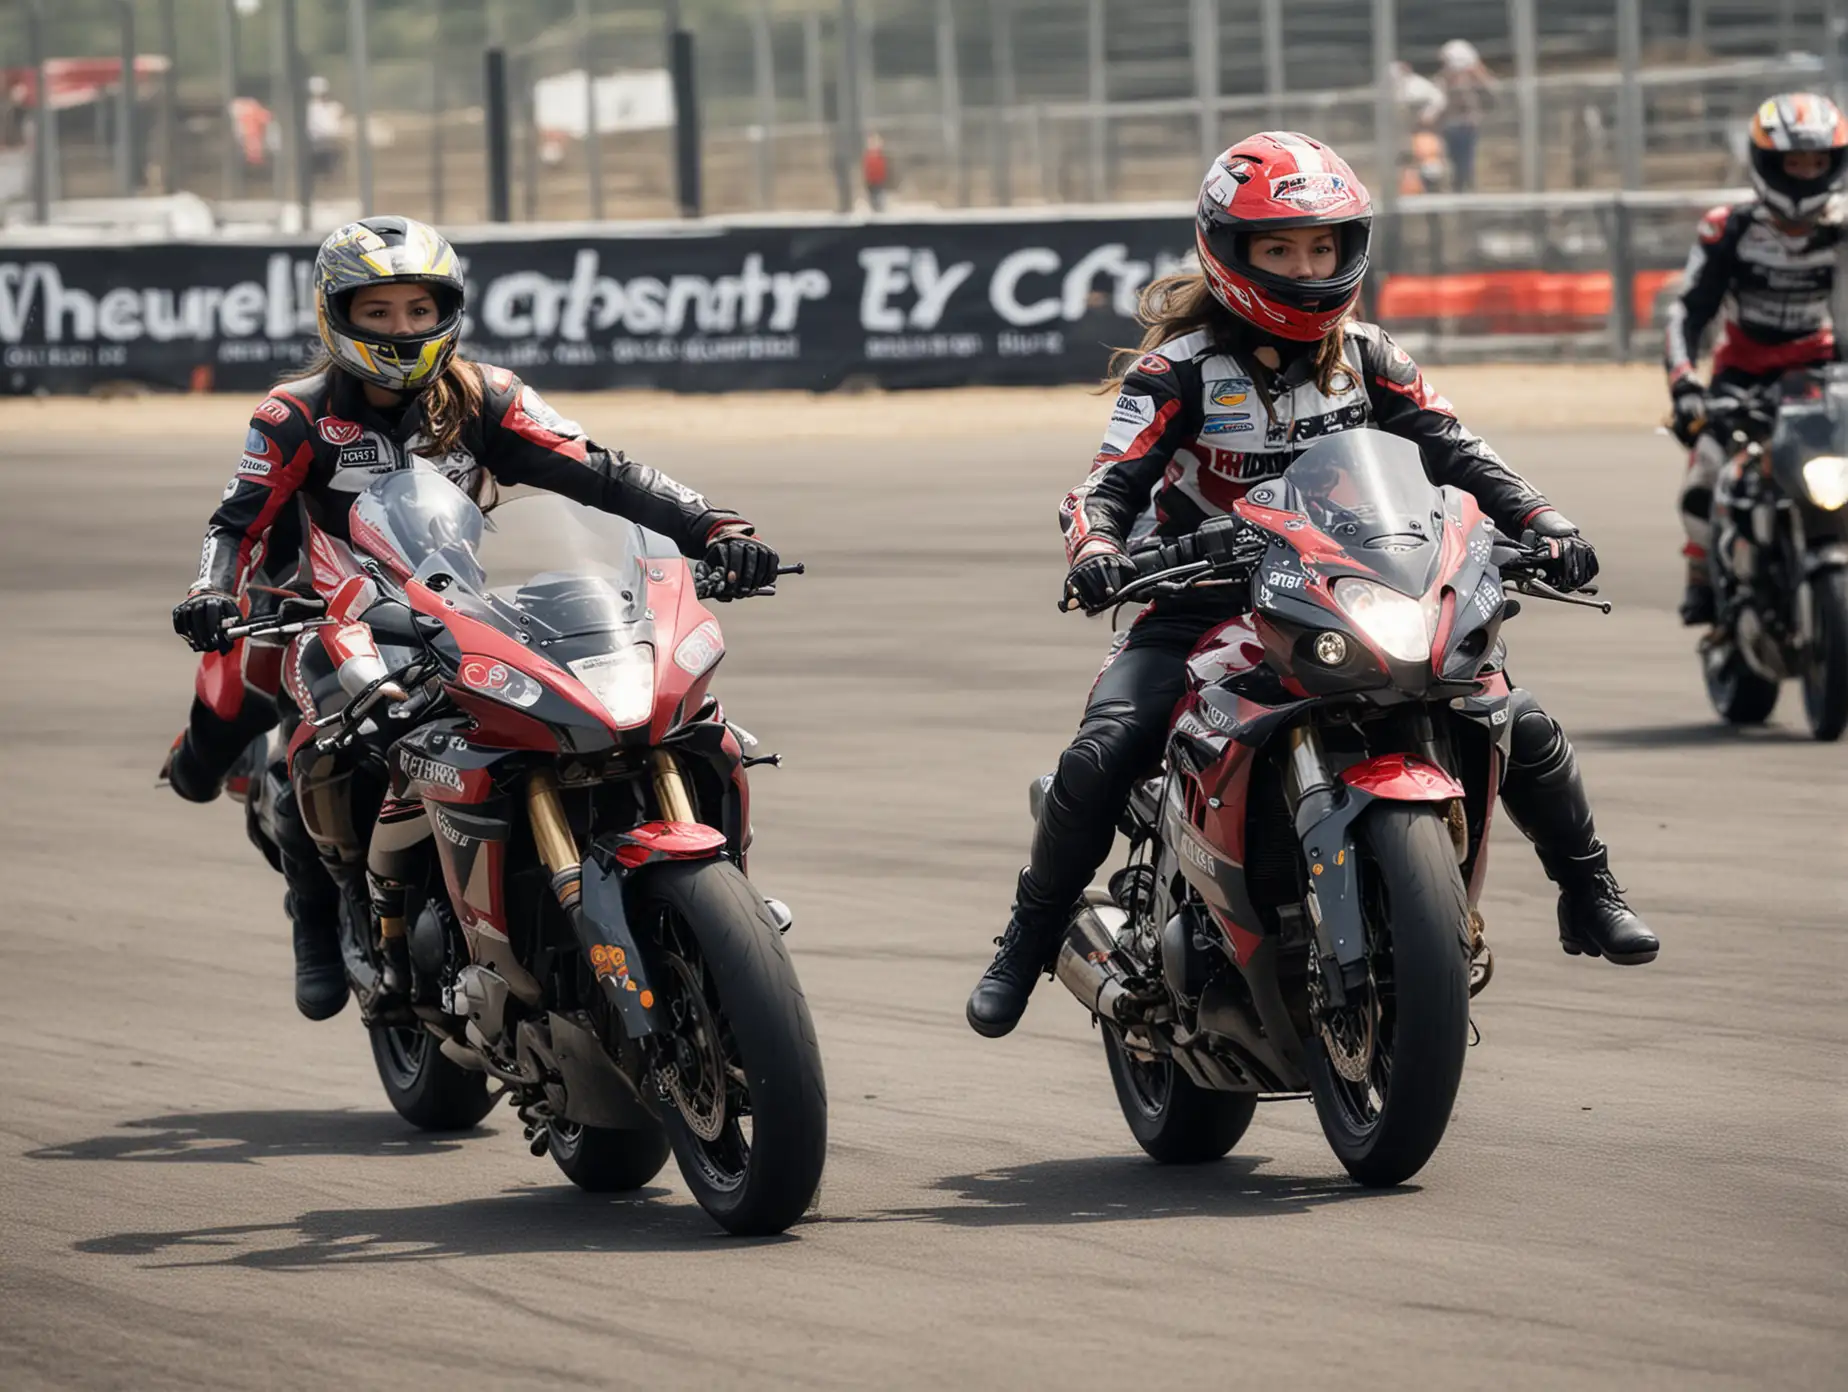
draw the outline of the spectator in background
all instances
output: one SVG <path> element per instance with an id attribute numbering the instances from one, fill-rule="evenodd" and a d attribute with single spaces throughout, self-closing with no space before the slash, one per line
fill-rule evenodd
<path id="1" fill-rule="evenodd" d="M 1445 95 L 1438 85 L 1417 73 L 1404 60 L 1395 60 L 1391 66 L 1397 100 L 1404 120 L 1408 125 L 1409 164 L 1403 165 L 1399 188 L 1402 193 L 1434 192 L 1441 187 L 1445 173 L 1437 127 L 1446 107 Z"/>
<path id="2" fill-rule="evenodd" d="M 308 99 L 306 111 L 307 132 L 316 175 L 326 175 L 337 171 L 341 161 L 345 110 L 343 104 L 331 98 L 329 84 L 325 76 L 315 75 L 308 78 Z"/>
<path id="3" fill-rule="evenodd" d="M 890 169 L 882 138 L 878 133 L 870 133 L 867 138 L 862 159 L 862 175 L 871 209 L 875 212 L 883 211 L 890 178 Z"/>
<path id="4" fill-rule="evenodd" d="M 1440 51 L 1441 68 L 1438 81 L 1445 99 L 1445 115 L 1442 133 L 1449 157 L 1453 191 L 1468 192 L 1475 189 L 1475 166 L 1481 116 L 1498 84 L 1483 64 L 1476 48 L 1464 39 L 1454 39 L 1444 44 Z"/>

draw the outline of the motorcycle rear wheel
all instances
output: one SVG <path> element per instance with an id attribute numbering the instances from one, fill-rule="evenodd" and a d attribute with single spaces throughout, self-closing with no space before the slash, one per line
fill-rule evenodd
<path id="1" fill-rule="evenodd" d="M 477 1126 L 498 1098 L 489 1092 L 484 1074 L 457 1065 L 441 1053 L 438 1041 L 425 1030 L 376 1024 L 368 1029 L 375 1065 L 389 1102 L 402 1118 L 418 1128 L 431 1131 L 465 1130 Z"/>
<path id="2" fill-rule="evenodd" d="M 666 1131 L 658 1125 L 643 1129 L 617 1130 L 554 1120 L 548 1124 L 548 1150 L 559 1169 L 575 1186 L 588 1192 L 628 1192 L 641 1188 L 657 1176 L 669 1157 L 670 1146 Z"/>
<path id="3" fill-rule="evenodd" d="M 1132 1057 L 1121 1044 L 1116 1027 L 1105 1022 L 1103 1032 L 1107 1062 L 1122 1113 L 1135 1140 L 1150 1157 L 1163 1164 L 1192 1164 L 1219 1160 L 1229 1153 L 1243 1136 L 1255 1114 L 1256 1094 L 1228 1093 L 1201 1088 L 1169 1058 L 1147 1064 Z"/>
<path id="4" fill-rule="evenodd" d="M 1777 706 L 1781 683 L 1769 680 L 1751 668 L 1735 646 L 1729 644 L 1722 656 L 1702 652 L 1701 659 L 1707 693 L 1712 706 L 1721 719 L 1732 725 L 1756 725 L 1765 723 Z"/>
<path id="5" fill-rule="evenodd" d="M 736 1235 L 774 1235 L 800 1219 L 818 1192 L 826 1153 L 827 1105 L 816 1031 L 781 934 L 749 880 L 731 862 L 714 860 L 653 866 L 637 884 L 635 921 L 653 931 L 644 949 L 656 986 L 656 1016 L 674 1053 L 674 1095 L 664 1109 L 664 1122 L 680 1173 L 700 1205 L 725 1230 Z"/>
<path id="6" fill-rule="evenodd" d="M 1446 825 L 1430 806 L 1383 803 L 1369 809 L 1357 824 L 1362 850 L 1362 906 L 1374 977 L 1342 1015 L 1358 1018 L 1371 1042 L 1362 1079 L 1342 1075 L 1322 1034 L 1311 1039 L 1305 1052 L 1314 1104 L 1327 1141 L 1351 1176 L 1370 1188 L 1403 1184 L 1423 1167 L 1443 1138 L 1459 1086 L 1468 1043 L 1468 902 Z"/>
<path id="7" fill-rule="evenodd" d="M 1802 678 L 1805 713 L 1813 737 L 1819 741 L 1834 742 L 1848 729 L 1848 572 L 1837 570 L 1818 574 L 1809 581 L 1814 618 L 1813 643 Z"/>

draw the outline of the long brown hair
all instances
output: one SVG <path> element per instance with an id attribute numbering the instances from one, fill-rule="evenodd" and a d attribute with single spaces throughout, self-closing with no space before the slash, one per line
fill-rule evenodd
<path id="1" fill-rule="evenodd" d="M 1217 344 L 1234 340 L 1239 322 L 1213 295 L 1202 273 L 1179 271 L 1157 279 L 1145 287 L 1138 302 L 1137 320 L 1146 327 L 1139 346 L 1113 350 L 1101 392 L 1117 390 L 1139 357 L 1176 338 L 1203 331 Z M 1348 316 L 1344 315 L 1318 342 L 1313 359 L 1313 379 L 1323 395 L 1333 395 L 1339 377 L 1354 378 L 1342 355 Z M 1270 410 L 1272 375 L 1260 362 L 1251 364 L 1263 390 L 1267 414 Z"/>
<path id="2" fill-rule="evenodd" d="M 458 356 L 452 358 L 436 381 L 421 393 L 426 444 L 417 451 L 425 457 L 438 458 L 458 449 L 465 424 L 480 414 L 483 400 L 483 385 L 479 366 Z M 340 363 L 323 348 L 304 368 L 291 370 L 275 384 L 284 387 L 328 372 L 346 372 Z"/>

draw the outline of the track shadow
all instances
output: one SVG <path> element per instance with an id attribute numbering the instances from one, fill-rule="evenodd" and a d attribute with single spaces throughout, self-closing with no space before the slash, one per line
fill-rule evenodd
<path id="1" fill-rule="evenodd" d="M 1808 735 L 1800 731 L 1778 726 L 1734 726 L 1716 721 L 1694 725 L 1664 726 L 1570 732 L 1574 744 L 1623 749 L 1711 748 L 1748 744 L 1805 744 L 1810 742 Z"/>
<path id="2" fill-rule="evenodd" d="M 440 1135 L 418 1131 L 391 1111 L 326 1110 L 261 1110 L 162 1115 L 123 1123 L 121 1132 L 27 1151 L 26 1158 L 41 1160 L 240 1164 L 273 1158 L 307 1156 L 341 1156 L 360 1157 L 426 1155 L 457 1149 L 471 1135 L 492 1134 L 490 1129 Z"/>
<path id="3" fill-rule="evenodd" d="M 511 1191 L 494 1197 L 406 1207 L 314 1210 L 286 1222 L 230 1225 L 165 1231 L 123 1232 L 74 1243 L 73 1250 L 85 1253 L 158 1259 L 147 1264 L 154 1267 L 214 1266 L 266 1271 L 295 1271 L 334 1267 L 571 1252 L 619 1253 L 710 1250 L 717 1244 L 764 1245 L 795 1240 L 790 1237 L 745 1240 L 725 1237 L 705 1214 L 683 1198 L 668 1204 L 669 1190 L 653 1187 L 622 1195 L 593 1195 L 564 1184 Z"/>
<path id="4" fill-rule="evenodd" d="M 1089 1157 L 1038 1162 L 946 1177 L 931 1187 L 958 1197 L 954 1202 L 813 1219 L 821 1223 L 923 1222 L 962 1227 L 1049 1226 L 1166 1218 L 1269 1216 L 1307 1212 L 1328 1204 L 1381 1199 L 1418 1191 L 1414 1185 L 1390 1190 L 1365 1190 L 1343 1175 L 1305 1176 L 1263 1173 L 1269 1157 L 1236 1155 L 1217 1163 L 1180 1166 L 1161 1165 L 1141 1156 Z"/>

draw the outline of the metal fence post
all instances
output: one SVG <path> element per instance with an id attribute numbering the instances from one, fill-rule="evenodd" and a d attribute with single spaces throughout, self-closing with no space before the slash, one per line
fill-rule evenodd
<path id="1" fill-rule="evenodd" d="M 860 126 L 859 98 L 860 94 L 859 65 L 861 54 L 855 0 L 841 0 L 837 37 L 836 143 L 837 189 L 842 213 L 851 211 L 857 186 L 857 175 L 864 139 Z"/>
<path id="2" fill-rule="evenodd" d="M 292 137 L 296 197 L 304 230 L 312 225 L 315 174 L 312 145 L 306 125 L 306 75 L 297 37 L 298 33 L 296 0 L 280 0 L 279 13 L 282 30 L 289 126 Z"/>
<path id="3" fill-rule="evenodd" d="M 224 198 L 233 198 L 242 194 L 244 162 L 239 129 L 233 114 L 233 105 L 238 97 L 238 18 L 234 0 L 221 0 L 218 11 L 218 30 L 223 98 L 220 124 L 225 133 L 222 173 Z"/>
<path id="4" fill-rule="evenodd" d="M 1088 194 L 1092 201 L 1104 201 L 1107 195 L 1107 162 L 1106 155 L 1108 128 L 1105 109 L 1108 99 L 1105 0 L 1087 0 L 1086 42 L 1088 125 Z"/>
<path id="5" fill-rule="evenodd" d="M 1285 123 L 1283 96 L 1286 90 L 1286 75 L 1283 18 L 1283 0 L 1262 0 L 1261 23 L 1265 70 L 1265 90 L 1269 100 L 1267 107 L 1268 124 L 1274 129 L 1282 129 Z"/>
<path id="6" fill-rule="evenodd" d="M 586 118 L 584 150 L 588 179 L 589 212 L 592 220 L 602 220 L 604 213 L 603 174 L 596 92 L 595 36 L 592 21 L 591 0 L 576 0 L 576 19 L 579 41 L 579 58 L 583 65 Z"/>
<path id="7" fill-rule="evenodd" d="M 133 196 L 139 185 L 137 138 L 137 98 L 135 64 L 137 44 L 133 0 L 119 0 L 121 68 L 117 110 L 116 172 L 117 192 L 124 197 Z"/>
<path id="8" fill-rule="evenodd" d="M 1618 363 L 1630 362 L 1634 323 L 1633 299 L 1635 279 L 1634 252 L 1632 241 L 1632 213 L 1625 195 L 1620 192 L 1614 199 L 1607 225 L 1610 238 L 1611 274 L 1610 335 L 1613 358 Z"/>
<path id="9" fill-rule="evenodd" d="M 701 127 L 695 77 L 695 38 L 691 31 L 677 24 L 669 36 L 670 69 L 675 97 L 675 165 L 679 207 L 683 216 L 693 218 L 701 216 L 703 201 L 701 159 Z"/>
<path id="10" fill-rule="evenodd" d="M 1374 121 L 1377 171 L 1374 202 L 1383 215 L 1387 237 L 1376 283 L 1390 268 L 1391 253 L 1397 236 L 1398 166 L 1400 139 L 1397 88 L 1392 66 L 1397 55 L 1396 0 L 1372 0 L 1372 40 L 1375 93 Z"/>
<path id="11" fill-rule="evenodd" d="M 943 147 L 946 172 L 959 203 L 966 206 L 968 202 L 968 174 L 963 145 L 962 110 L 953 0 L 937 0 L 935 26 L 936 52 Z"/>
<path id="12" fill-rule="evenodd" d="M 508 109 L 507 54 L 505 48 L 497 45 L 488 47 L 484 55 L 484 124 L 486 140 L 486 168 L 489 218 L 498 223 L 509 222 L 511 215 L 510 149 L 510 125 Z"/>
<path id="13" fill-rule="evenodd" d="M 1218 139 L 1218 85 L 1219 79 L 1218 0 L 1191 0 L 1191 35 L 1194 64 L 1195 97 L 1198 104 L 1198 138 L 1199 156 L 1202 161 L 1211 160 L 1221 149 Z"/>
<path id="14" fill-rule="evenodd" d="M 1012 34 L 1012 0 L 989 0 L 994 74 L 992 112 L 993 193 L 997 204 L 1007 207 L 1012 201 L 1011 137 L 1009 121 L 1016 100 Z"/>
<path id="15" fill-rule="evenodd" d="M 34 72 L 35 104 L 33 119 L 33 185 L 34 221 L 41 225 L 49 223 L 52 192 L 52 132 L 54 119 L 47 78 L 44 0 L 33 0 L 26 12 L 30 62 Z"/>
<path id="16" fill-rule="evenodd" d="M 162 34 L 162 45 L 168 60 L 168 67 L 162 81 L 160 107 L 160 121 L 162 164 L 162 192 L 170 194 L 179 188 L 175 168 L 180 152 L 177 130 L 177 88 L 179 72 L 175 0 L 160 0 L 159 17 Z"/>
<path id="17" fill-rule="evenodd" d="M 1521 186 L 1527 192 L 1538 192 L 1544 184 L 1537 78 L 1537 35 L 1536 0 L 1509 0 L 1509 17 L 1516 75 L 1515 90 L 1519 127 Z"/>
<path id="18" fill-rule="evenodd" d="M 367 39 L 367 0 L 348 0 L 349 38 L 355 130 L 355 156 L 358 200 L 362 217 L 371 215 L 374 205 L 374 187 L 370 124 L 371 104 L 369 54 Z"/>
<path id="19" fill-rule="evenodd" d="M 818 127 L 825 123 L 822 29 L 822 17 L 818 11 L 810 10 L 803 15 L 804 90 L 808 121 Z"/>
<path id="20" fill-rule="evenodd" d="M 1618 146 L 1621 186 L 1627 190 L 1641 189 L 1643 182 L 1644 133 L 1642 96 L 1638 75 L 1641 39 L 1640 0 L 1617 0 L 1617 46 L 1621 77 L 1616 137 Z"/>
<path id="21" fill-rule="evenodd" d="M 431 73 L 431 199 L 433 220 L 440 225 L 445 214 L 445 149 L 443 80 L 445 76 L 445 51 L 442 0 L 432 0 Z"/>
<path id="22" fill-rule="evenodd" d="M 774 200 L 775 147 L 773 137 L 776 114 L 774 53 L 772 42 L 770 0 L 757 0 L 750 13 L 758 135 L 756 147 L 757 203 L 762 208 L 772 207 Z"/>

